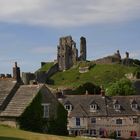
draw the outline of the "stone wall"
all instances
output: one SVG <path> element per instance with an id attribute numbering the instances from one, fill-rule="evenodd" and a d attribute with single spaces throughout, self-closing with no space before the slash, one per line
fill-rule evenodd
<path id="1" fill-rule="evenodd" d="M 96 116 L 92 118 L 96 118 L 96 122 L 95 123 L 91 123 L 91 121 L 92 117 L 87 118 L 85 117 L 80 117 L 80 126 L 76 126 L 76 118 L 74 117 L 69 117 L 68 129 L 70 134 L 75 134 L 76 130 L 79 136 L 80 135 L 85 135 L 85 132 L 87 136 L 88 135 L 100 137 L 100 131 L 103 130 L 106 137 L 108 137 L 113 133 L 116 131 L 120 130 L 121 132 L 121 137 L 123 138 L 127 138 L 127 139 L 131 137 L 131 131 L 136 131 L 138 137 L 139 135 L 140 137 L 140 124 L 138 123 L 133 123 L 133 118 L 135 118 L 135 116 L 123 117 L 96 117 Z M 116 120 L 118 119 L 122 119 L 122 124 L 116 124 Z M 96 132 L 96 134 L 93 134 L 92 131 L 95 130 Z M 139 121 L 140 123 L 140 119 L 139 117 Z"/>
<path id="2" fill-rule="evenodd" d="M 31 84 L 30 83 L 31 80 L 36 80 L 35 74 L 33 73 L 28 73 L 22 72 L 22 80 L 25 85 Z"/>
<path id="3" fill-rule="evenodd" d="M 47 79 L 48 79 L 54 74 L 57 72 L 58 72 L 59 68 L 58 70 L 58 63 L 54 64 L 47 72 L 43 71 L 38 71 L 35 73 L 37 82 L 40 83 L 46 83 Z"/>

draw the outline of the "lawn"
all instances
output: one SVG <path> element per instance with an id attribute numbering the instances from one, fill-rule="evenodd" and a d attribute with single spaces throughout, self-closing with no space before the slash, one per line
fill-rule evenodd
<path id="1" fill-rule="evenodd" d="M 0 126 L 0 140 L 85 140 L 79 137 L 68 137 L 58 136 L 52 135 L 42 134 L 30 132 L 17 129 L 13 128 L 11 128 L 4 126 Z"/>

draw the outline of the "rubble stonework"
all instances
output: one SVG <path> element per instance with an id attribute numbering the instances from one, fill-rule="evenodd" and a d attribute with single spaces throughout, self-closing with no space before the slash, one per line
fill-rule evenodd
<path id="1" fill-rule="evenodd" d="M 86 61 L 86 39 L 83 37 L 81 37 L 80 48 L 80 56 L 78 59 L 78 49 L 76 48 L 76 44 L 74 40 L 73 40 L 71 36 L 67 36 L 65 37 L 61 37 L 59 40 L 59 44 L 57 48 L 58 48 L 57 57 L 58 64 L 59 68 L 59 70 L 64 70 L 68 69 L 74 65 L 78 60 Z"/>
<path id="2" fill-rule="evenodd" d="M 86 61 L 86 38 L 82 37 L 80 39 L 80 60 L 82 61 Z"/>

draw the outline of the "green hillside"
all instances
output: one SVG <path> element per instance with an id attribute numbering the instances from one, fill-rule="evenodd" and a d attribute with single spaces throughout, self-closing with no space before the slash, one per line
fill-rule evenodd
<path id="1" fill-rule="evenodd" d="M 107 86 L 111 83 L 124 77 L 125 77 L 125 74 L 130 73 L 134 73 L 137 69 L 137 67 L 129 67 L 118 64 L 99 64 L 101 65 L 97 64 L 99 65 L 92 66 L 89 71 L 90 72 L 84 73 L 79 73 L 79 69 L 78 66 L 74 68 L 72 68 L 66 71 L 62 72 L 58 72 L 50 78 L 50 80 L 53 85 L 54 86 L 58 87 L 59 86 L 71 88 L 74 87 L 72 88 L 79 87 L 77 86 L 84 84 L 82 83 L 90 82 L 96 85 L 102 85 L 106 87 Z"/>
<path id="2" fill-rule="evenodd" d="M 48 62 L 45 64 L 39 69 L 36 71 L 46 71 L 47 72 L 54 64 L 54 62 Z"/>
<path id="3" fill-rule="evenodd" d="M 0 126 L 0 140 L 85 140 L 79 137 L 66 137 L 50 135 L 44 134 L 34 133 L 30 132 L 17 129 L 13 128 L 11 128 L 4 126 Z"/>

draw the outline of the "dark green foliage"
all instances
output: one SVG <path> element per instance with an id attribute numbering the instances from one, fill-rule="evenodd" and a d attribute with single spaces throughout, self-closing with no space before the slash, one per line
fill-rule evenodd
<path id="1" fill-rule="evenodd" d="M 43 113 L 43 107 L 41 105 L 41 99 L 42 101 L 41 93 L 39 93 L 34 99 L 30 105 L 29 105 L 21 116 L 19 120 L 20 128 L 23 129 L 32 131 L 37 132 L 42 132 L 43 130 L 43 117 L 42 119 Z"/>
<path id="2" fill-rule="evenodd" d="M 140 66 L 140 60 L 136 59 L 133 60 L 134 64 L 135 64 Z"/>
<path id="3" fill-rule="evenodd" d="M 123 78 L 118 81 L 114 83 L 106 89 L 108 90 L 106 91 L 109 96 L 121 95 L 125 95 L 123 96 L 127 95 L 131 95 L 135 94 L 135 87 L 134 89 L 133 85 L 130 80 L 126 79 L 127 78 Z"/>
<path id="4" fill-rule="evenodd" d="M 88 82 L 86 83 L 85 83 L 80 86 L 75 90 L 72 92 L 75 94 L 85 94 L 87 90 L 89 94 L 99 94 L 100 92 L 100 87 L 93 84 L 93 83 Z"/>
<path id="5" fill-rule="evenodd" d="M 29 105 L 21 116 L 18 121 L 19 121 L 20 128 L 26 130 L 37 132 L 45 132 L 52 134 L 63 135 L 67 135 L 67 112 L 64 108 L 60 103 L 58 103 L 57 110 L 57 116 L 52 118 L 47 119 L 43 118 L 43 108 L 41 104 L 42 98 L 42 96 L 40 92 L 34 99 L 30 105 Z"/>
<path id="6" fill-rule="evenodd" d="M 140 67 L 137 67 L 135 71 L 134 70 L 133 75 L 137 77 L 138 78 L 140 78 Z"/>
<path id="7" fill-rule="evenodd" d="M 52 134 L 61 135 L 67 135 L 68 134 L 67 127 L 67 112 L 62 105 L 62 104 L 59 103 L 58 107 L 57 108 L 57 118 L 53 119 L 52 118 L 49 122 L 48 129 L 48 133 Z"/>
<path id="8" fill-rule="evenodd" d="M 109 138 L 113 139 L 117 138 L 116 132 L 112 132 L 109 137 Z"/>

